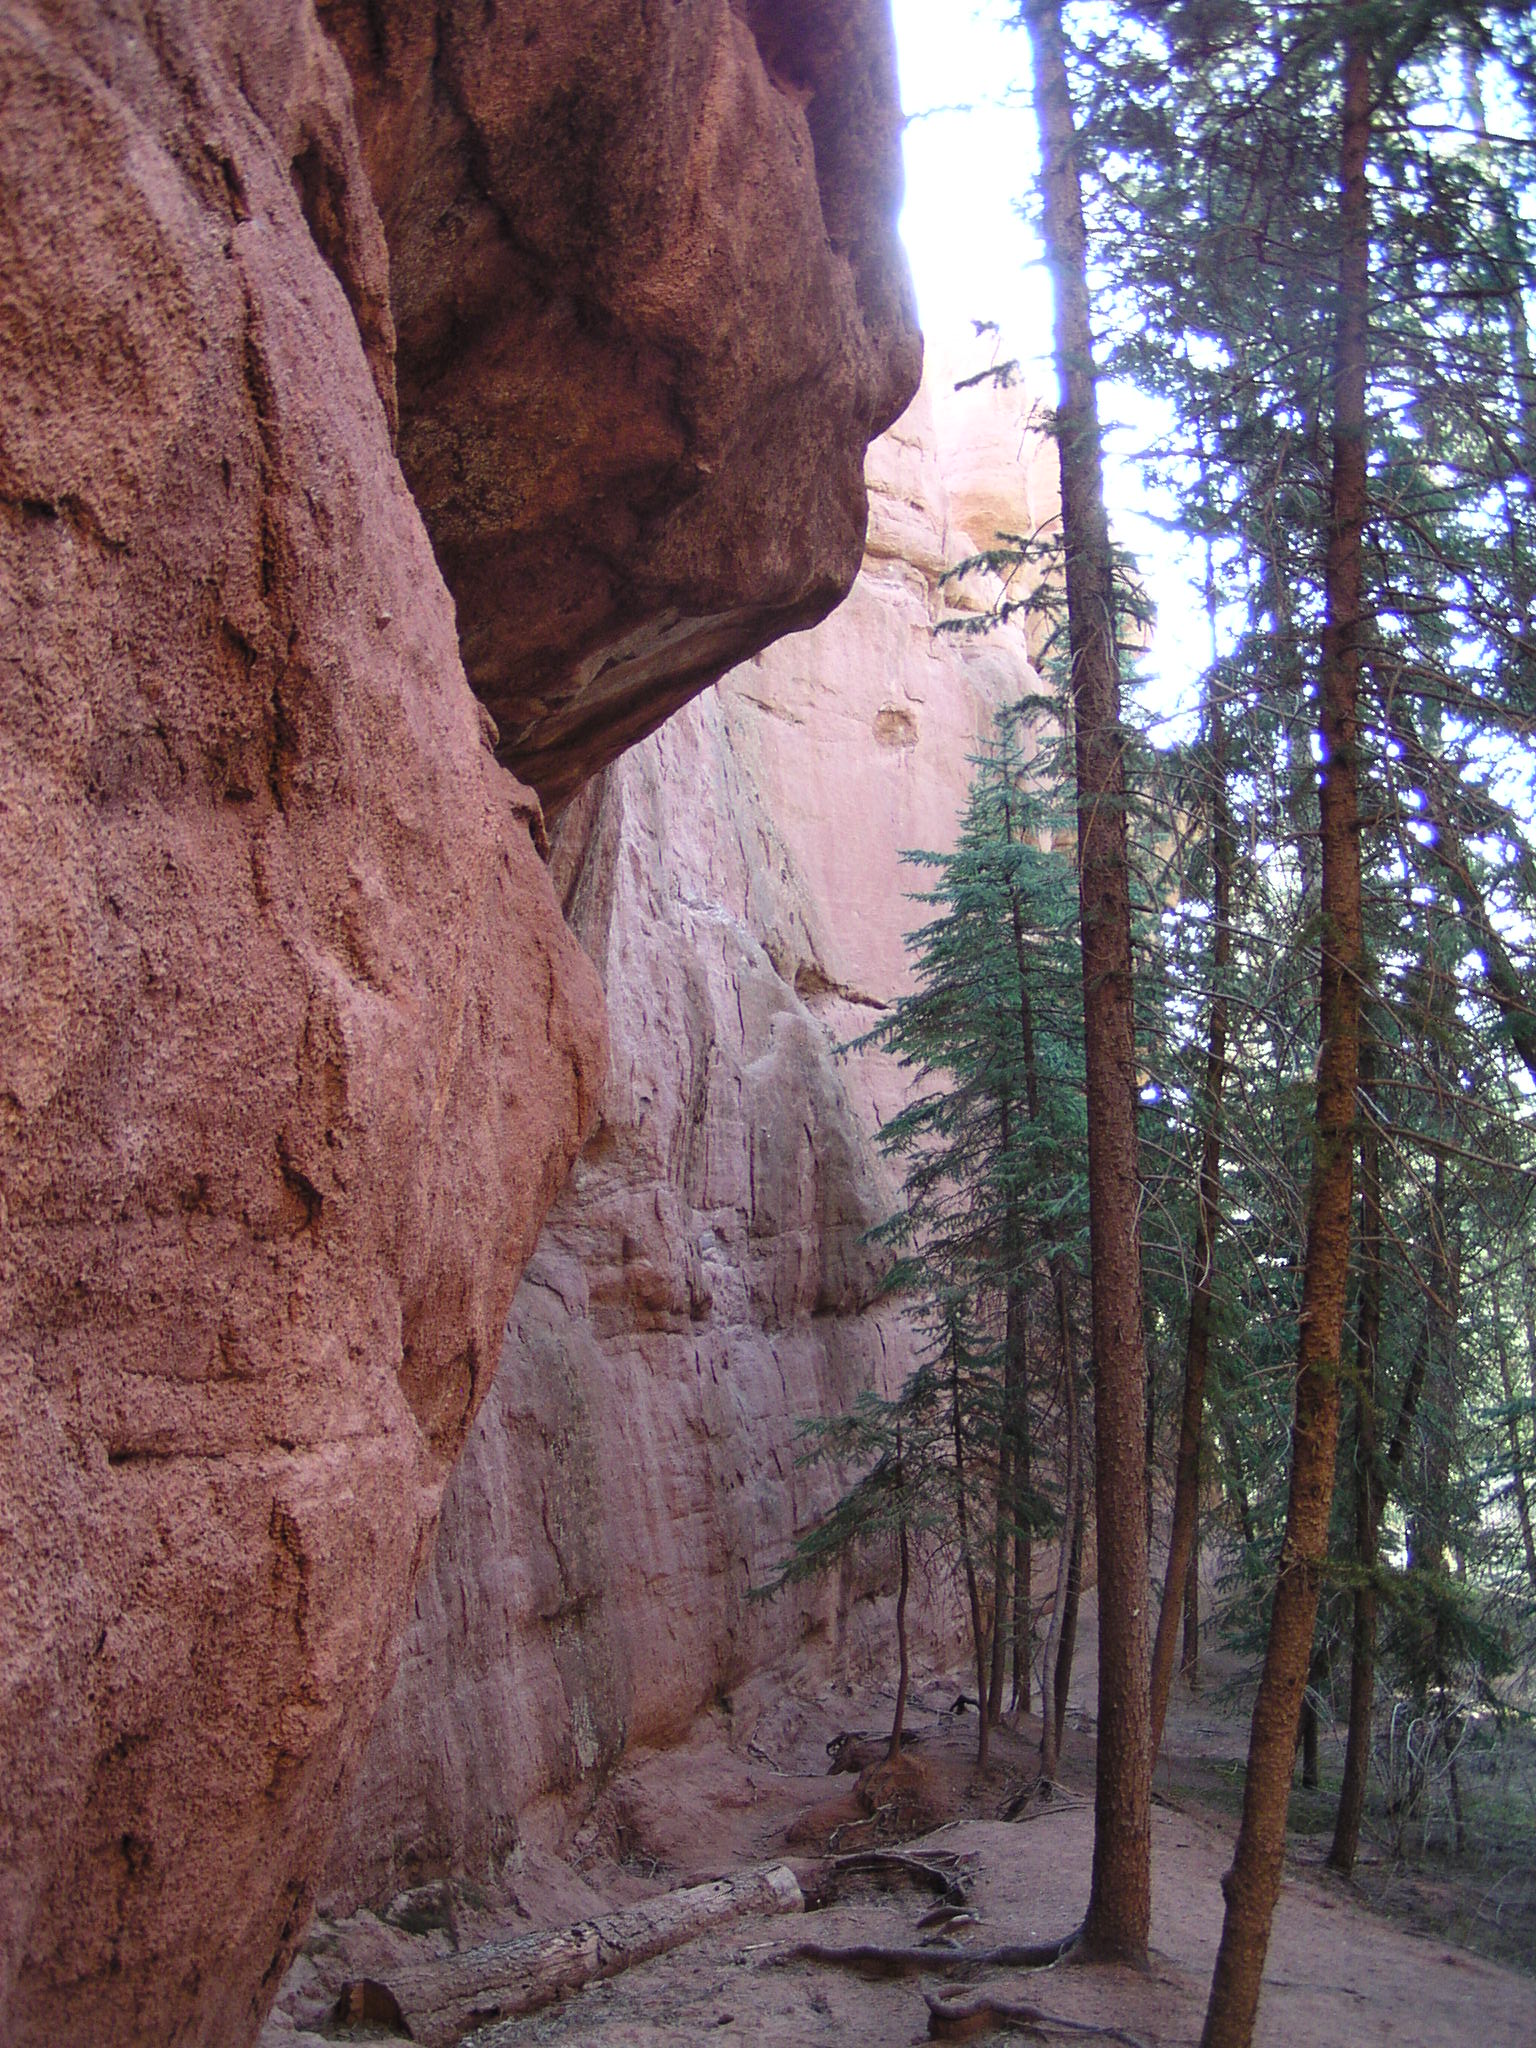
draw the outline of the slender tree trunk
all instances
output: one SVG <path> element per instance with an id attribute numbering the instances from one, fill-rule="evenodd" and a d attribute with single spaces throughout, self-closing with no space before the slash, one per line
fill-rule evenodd
<path id="1" fill-rule="evenodd" d="M 1200 1611 L 1199 1607 L 1200 1561 L 1198 1517 L 1185 1581 L 1183 1640 L 1180 1668 L 1193 1694 L 1200 1690 Z"/>
<path id="2" fill-rule="evenodd" d="M 1320 1783 L 1319 1760 L 1319 1720 L 1315 1700 L 1310 1689 L 1304 1694 L 1301 1715 L 1302 1785 L 1304 1789 L 1317 1789 Z"/>
<path id="3" fill-rule="evenodd" d="M 1079 1479 L 1076 1506 L 1072 1527 L 1070 1559 L 1060 1638 L 1052 1679 L 1052 1709 L 1055 1754 L 1058 1766 L 1065 1751 L 1066 1722 L 1082 1588 L 1083 1558 L 1087 1517 L 1087 1447 L 1080 1439 L 1077 1466 Z"/>
<path id="4" fill-rule="evenodd" d="M 1013 1628 L 1014 1650 L 1013 1705 L 1028 1712 L 1030 1689 L 1030 1584 L 1032 1573 L 1032 1545 L 1023 1525 L 1022 1502 L 1029 1480 L 1027 1324 L 1022 1324 L 1013 1392 L 1008 1406 L 1013 1450 L 1012 1466 L 1015 1526 Z M 1025 936 L 1023 910 L 1018 887 L 1012 880 L 1008 888 L 1018 990 L 1019 1015 L 1025 1084 L 1026 1108 L 1031 1124 L 1040 1122 L 1041 1102 L 1031 1000 L 1029 951 Z M 1004 796 L 1004 823 L 1009 846 L 1015 845 L 1011 802 Z M 1011 1223 L 1015 1262 L 1022 1263 L 1022 1232 Z M 1021 1297 L 1020 1314 L 1025 1315 L 1027 1304 Z M 1015 1352 L 1010 1344 L 1009 1356 L 1011 1369 Z"/>
<path id="5" fill-rule="evenodd" d="M 990 1748 L 990 1722 L 988 1712 L 988 1641 L 972 1544 L 966 1488 L 967 1475 L 961 1412 L 958 1355 L 953 1362 L 951 1389 L 957 1523 L 972 1633 L 978 1692 L 978 1771 L 986 1771 Z"/>
<path id="6" fill-rule="evenodd" d="M 889 1759 L 894 1761 L 900 1755 L 910 1677 L 910 1656 L 907 1623 L 907 1611 L 910 1577 L 909 1540 L 906 1520 L 904 1515 L 898 1525 L 899 1581 L 896 1609 L 896 1628 L 899 1664 L 898 1687 L 888 1752 Z"/>
<path id="7" fill-rule="evenodd" d="M 1453 1238 L 1458 1228 L 1448 1210 L 1446 1165 L 1443 1153 L 1436 1156 L 1429 1197 L 1429 1298 L 1425 1307 L 1429 1377 L 1427 1390 L 1436 1425 L 1421 1433 L 1421 1462 L 1417 1512 L 1409 1518 L 1409 1568 L 1421 1567 L 1438 1576 L 1444 1571 L 1449 1502 L 1452 1425 L 1457 1399 L 1455 1359 L 1459 1313 L 1460 1255 Z M 1434 1621 L 1426 1645 L 1428 1666 L 1438 1692 L 1446 1693 L 1450 1658 L 1441 1603 L 1433 1602 Z"/>
<path id="8" fill-rule="evenodd" d="M 1226 1911 L 1202 2040 L 1203 2048 L 1250 2048 L 1283 1861 L 1287 1811 L 1298 1716 L 1310 1661 L 1321 1569 L 1326 1558 L 1338 1422 L 1338 1381 L 1349 1266 L 1362 952 L 1357 729 L 1363 602 L 1363 532 L 1367 508 L 1366 388 L 1370 226 L 1366 163 L 1371 131 L 1371 57 L 1363 36 L 1365 10 L 1348 11 L 1343 64 L 1341 216 L 1330 525 L 1325 570 L 1325 624 L 1319 678 L 1322 759 L 1320 783 L 1321 905 L 1320 1051 L 1288 1503 L 1265 1662 L 1253 1716 L 1242 1818 L 1232 1867 L 1223 1881 Z"/>
<path id="9" fill-rule="evenodd" d="M 1516 1394 L 1502 1315 L 1498 1279 L 1493 1279 L 1493 1316 L 1499 1371 L 1507 1409 L 1506 1431 L 1510 1447 L 1514 1492 L 1528 1575 L 1536 1592 L 1536 1537 L 1533 1526 L 1523 1449 L 1516 1412 Z"/>
<path id="10" fill-rule="evenodd" d="M 1065 1496 L 1058 1554 L 1055 1595 L 1042 1672 L 1041 1778 L 1053 1782 L 1059 1766 L 1061 1732 L 1054 1706 L 1053 1673 L 1059 1667 L 1071 1570 L 1071 1555 L 1080 1515 L 1083 1476 L 1080 1449 L 1080 1424 L 1065 1264 L 1059 1256 L 1052 1263 L 1052 1280 L 1057 1309 L 1064 1406 L 1067 1422 L 1067 1463 Z"/>
<path id="11" fill-rule="evenodd" d="M 1220 1429 L 1221 1442 L 1226 1464 L 1228 1481 L 1239 1512 L 1239 1521 L 1245 1545 L 1252 1547 L 1258 1539 L 1250 1494 L 1235 1432 L 1228 1421 L 1223 1419 Z"/>
<path id="12" fill-rule="evenodd" d="M 1144 1421 L 1143 1444 L 1144 1486 L 1143 1493 L 1146 1530 L 1146 1544 L 1150 1569 L 1155 1503 L 1155 1485 L 1157 1465 L 1156 1440 L 1158 1381 L 1155 1356 L 1148 1356 L 1144 1396 Z M 1151 1754 L 1155 1762 L 1156 1746 L 1154 1741 Z"/>
<path id="13" fill-rule="evenodd" d="M 1150 1920 L 1150 1753 L 1144 1438 L 1146 1365 L 1142 1320 L 1139 1171 L 1125 770 L 1113 588 L 1087 279 L 1086 235 L 1059 0 L 1029 0 L 1022 11 L 1031 40 L 1042 169 L 1044 239 L 1055 299 L 1055 359 L 1062 397 L 1057 417 L 1076 765 L 1085 1045 L 1096 1433 L 1100 1651 L 1094 1858 L 1083 1945 L 1087 1954 L 1145 1964 Z"/>
<path id="14" fill-rule="evenodd" d="M 1361 1196 L 1361 1271 L 1357 1324 L 1354 1442 L 1356 1585 L 1353 1600 L 1349 1720 L 1342 1783 L 1328 1865 L 1346 1877 L 1353 1873 L 1367 1792 L 1374 1728 L 1375 1650 L 1378 1613 L 1377 1550 L 1382 1488 L 1378 1469 L 1377 1379 L 1383 1288 L 1379 1135 L 1375 1119 L 1376 1051 L 1374 1031 L 1362 1030 L 1359 1082 L 1362 1115 L 1359 1121 Z"/>
<path id="15" fill-rule="evenodd" d="M 1013 1614 L 1013 1676 L 1012 1707 L 1027 1715 L 1031 1705 L 1032 1587 L 1032 1537 L 1024 1525 L 1022 1515 L 1015 1536 Z M 1015 1498 L 1021 1503 L 1030 1483 L 1030 1446 L 1026 1430 L 1021 1435 L 1015 1449 Z"/>
<path id="16" fill-rule="evenodd" d="M 1198 1180 L 1196 1279 L 1188 1319 L 1184 1381 L 1169 1552 L 1152 1662 L 1151 1687 L 1152 1748 L 1154 1760 L 1161 1743 L 1173 1673 L 1184 1592 L 1190 1580 L 1199 1512 L 1199 1474 L 1212 1311 L 1216 1237 L 1219 1228 L 1222 1112 L 1228 1026 L 1226 979 L 1231 953 L 1230 888 L 1234 849 L 1226 801 L 1225 754 L 1221 707 L 1213 687 L 1208 704 L 1211 743 L 1213 906 L 1212 996 L 1202 1107 L 1203 1138 Z"/>
<path id="17" fill-rule="evenodd" d="M 993 1608 L 987 1694 L 985 1705 L 986 1718 L 991 1726 L 1000 1724 L 1007 1651 L 1007 1620 L 1011 1612 L 1010 1588 L 1012 1535 L 1010 1514 L 1013 1479 L 1011 1447 L 1006 1418 L 1007 1393 L 1005 1388 L 1005 1416 L 999 1454 L 993 1552 Z"/>

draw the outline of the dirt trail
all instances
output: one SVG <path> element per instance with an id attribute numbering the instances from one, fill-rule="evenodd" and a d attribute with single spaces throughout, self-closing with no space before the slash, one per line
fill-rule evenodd
<path id="1" fill-rule="evenodd" d="M 855 1797 L 853 1775 L 827 1776 L 826 1743 L 842 1729 L 878 1729 L 889 1707 L 879 1698 L 759 1682 L 705 1721 L 682 1749 L 632 1758 L 559 1858 L 528 1843 L 517 1882 L 517 1932 L 752 1863 L 891 1840 L 914 1811 L 957 1815 L 926 1840 L 969 1858 L 971 1897 L 981 1918 L 961 1938 L 980 1946 L 1051 1937 L 1075 1925 L 1087 1897 L 1092 1847 L 1091 1655 L 1079 1682 L 1062 1797 L 1045 1805 L 1030 1797 L 1016 1822 L 995 1817 L 1034 1777 L 1033 1730 L 999 1731 L 996 1769 L 981 1787 L 971 1773 L 974 1714 L 949 1714 L 958 1683 L 935 1680 L 923 1688 L 911 1719 L 921 1735 L 914 1770 L 892 1809 L 872 1823 Z M 702 2041 L 768 2048 L 891 2048 L 927 2037 L 922 1989 L 944 1990 L 944 1977 L 871 1981 L 836 1968 L 774 1959 L 795 1941 L 914 1943 L 930 1899 L 864 1882 L 865 1889 L 801 1921 L 746 1921 L 581 1993 L 497 2037 L 509 2044 L 593 2044 L 593 2048 L 677 2048 Z M 1256 2040 L 1266 2048 L 1536 2048 L 1536 1984 L 1521 1974 L 1392 1924 L 1320 1868 L 1322 1844 L 1302 1841 L 1290 1863 L 1275 1926 Z M 1154 1808 L 1154 1966 L 1149 1975 L 1074 1964 L 993 1981 L 1063 2017 L 1126 2028 L 1149 2048 L 1196 2044 L 1221 1921 L 1220 1880 L 1230 1858 L 1233 1823 L 1184 1793 Z M 506 1913 L 476 1912 L 461 1899 L 451 1928 L 412 1938 L 367 1917 L 317 1935 L 262 2048 L 295 2048 L 316 2038 L 293 2029 L 318 2025 L 339 1973 L 365 1955 L 482 1940 L 510 1930 Z M 1169 1728 L 1175 1748 L 1183 1741 L 1200 1757 L 1241 1753 L 1245 1719 L 1178 1690 Z M 987 1979 L 949 1978 L 949 1987 L 980 1989 Z"/>

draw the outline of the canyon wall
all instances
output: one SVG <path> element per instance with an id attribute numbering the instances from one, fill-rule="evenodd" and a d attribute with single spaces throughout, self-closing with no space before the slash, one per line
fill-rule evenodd
<path id="1" fill-rule="evenodd" d="M 894 232 L 902 172 L 889 0 L 523 0 L 513 9 L 473 0 L 320 0 L 355 80 L 361 143 L 389 242 L 401 415 L 400 458 L 457 605 L 468 679 L 500 725 L 504 758 L 553 805 L 735 661 L 832 609 L 857 572 L 864 531 L 863 447 L 911 397 L 921 361 L 906 265 Z"/>
<path id="2" fill-rule="evenodd" d="M 848 1589 L 830 1585 L 765 1603 L 748 1598 L 835 1490 L 829 1473 L 796 1465 L 796 1419 L 836 1413 L 869 1384 L 896 1385 L 914 1361 L 912 1333 L 895 1305 L 877 1298 L 878 1260 L 862 1237 L 895 1203 L 874 1132 L 902 1098 L 903 1074 L 880 1052 L 835 1058 L 910 981 L 902 934 L 921 916 L 903 849 L 952 844 L 973 752 L 994 711 L 1035 685 L 1021 632 L 934 638 L 951 602 L 941 572 L 972 545 L 955 523 L 927 392 L 870 453 L 869 551 L 851 596 L 828 621 L 742 666 L 587 788 L 561 819 L 552 861 L 570 921 L 597 964 L 607 993 L 612 1050 L 599 1123 L 550 1219 L 515 1301 L 493 1386 L 446 1497 L 435 1559 L 417 1591 L 415 1622 L 330 1866 L 325 1893 L 337 1911 L 452 1872 L 491 1886 L 540 1801 L 577 1815 L 625 1744 L 666 1744 L 743 1676 L 799 1651 L 831 1664 Z M 966 401 L 957 442 L 965 479 L 987 474 L 1017 529 L 1028 480 L 1016 460 L 982 465 L 975 449 L 1008 439 L 1014 399 Z"/>
<path id="3" fill-rule="evenodd" d="M 606 1066 L 599 985 L 551 890 L 539 800 L 495 749 L 557 799 L 726 662 L 832 604 L 858 567 L 864 444 L 911 396 L 918 352 L 894 229 L 897 113 L 883 1 L 324 8 L 299 0 L 7 0 L 0 25 L 0 2038 L 13 2045 L 237 2048 L 252 2037 L 305 1923 L 329 1837 L 394 1665 L 446 1479 L 491 1381 L 513 1288 L 594 1111 Z M 506 1502 L 509 1557 L 540 1512 L 535 1492 Z"/>

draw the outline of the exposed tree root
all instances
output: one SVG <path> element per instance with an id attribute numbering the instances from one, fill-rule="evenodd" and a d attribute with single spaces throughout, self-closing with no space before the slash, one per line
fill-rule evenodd
<path id="1" fill-rule="evenodd" d="M 856 1774 L 888 1758 L 890 1753 L 890 1733 L 843 1731 L 825 1743 L 829 1760 L 828 1775 Z M 915 1729 L 903 1732 L 901 1746 L 903 1751 L 921 1746 L 932 1730 Z"/>
<path id="2" fill-rule="evenodd" d="M 1102 2039 L 1122 2044 L 1122 2048 L 1145 2048 L 1143 2041 L 1126 2031 L 1102 2024 L 1079 2021 L 1052 2014 L 1037 2006 L 989 1994 L 942 1998 L 924 1993 L 929 2012 L 929 2038 L 940 2040 L 964 2040 L 1000 2028 L 1017 2028 L 1033 2032 L 1054 2032 L 1082 2038 Z"/>
<path id="3" fill-rule="evenodd" d="M 795 1869 L 809 1909 L 825 1908 L 841 1894 L 845 1877 L 864 1873 L 907 1879 L 919 1889 L 933 1891 L 949 1905 L 963 1906 L 969 1898 L 961 1872 L 961 1858 L 954 1851 L 934 1851 L 918 1855 L 899 1851 L 878 1849 L 850 1852 Z"/>
<path id="4" fill-rule="evenodd" d="M 1092 1802 L 1069 1793 L 1056 1781 L 1041 1778 L 1021 1788 L 1004 1806 L 1001 1817 L 1008 1822 L 1026 1821 L 1052 1814 L 1058 1814 L 1091 1808 Z"/>
<path id="5" fill-rule="evenodd" d="M 958 1945 L 858 1944 L 842 1946 L 812 1942 L 798 1943 L 777 1953 L 771 1960 L 780 1964 L 805 1961 L 852 1969 L 869 1977 L 886 1978 L 923 1973 L 983 1969 L 1037 1969 L 1049 1967 L 1063 1959 L 1080 1942 L 1082 1927 L 1052 1941 L 987 1948 L 963 1948 Z"/>

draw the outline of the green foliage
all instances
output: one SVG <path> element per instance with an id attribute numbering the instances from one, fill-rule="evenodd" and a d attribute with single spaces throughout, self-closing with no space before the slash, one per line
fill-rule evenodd
<path id="1" fill-rule="evenodd" d="M 1054 1525 L 1058 1506 L 1033 1451 L 1041 1389 L 1031 1387 L 1031 1319 L 1043 1330 L 1053 1261 L 1071 1290 L 1087 1258 L 1081 978 L 1076 943 L 1077 892 L 1055 782 L 1035 747 L 1039 706 L 1026 704 L 1004 714 L 978 758 L 955 849 L 907 856 L 933 883 L 917 899 L 930 915 L 909 940 L 915 985 L 858 1044 L 892 1053 L 910 1078 L 908 1102 L 882 1129 L 880 1142 L 902 1177 L 904 1204 L 876 1233 L 891 1253 L 886 1286 L 906 1299 L 923 1345 L 920 1362 L 894 1400 L 865 1395 L 845 1416 L 805 1427 L 809 1455 L 837 1460 L 857 1474 L 831 1513 L 800 1539 L 775 1586 L 836 1567 L 852 1551 L 905 1530 L 931 1567 L 960 1583 L 971 1610 L 978 1670 L 986 1668 L 1002 1601 L 997 1565 L 1016 1539 Z"/>

